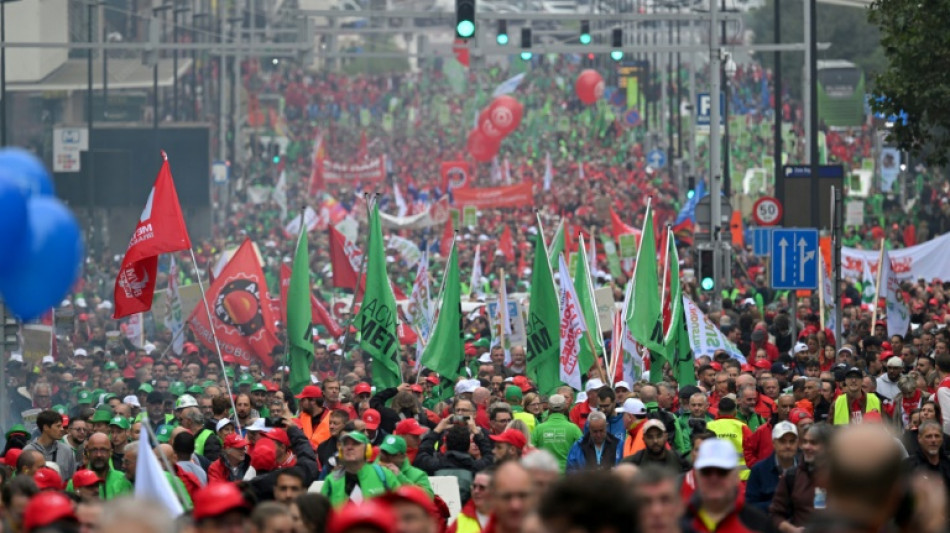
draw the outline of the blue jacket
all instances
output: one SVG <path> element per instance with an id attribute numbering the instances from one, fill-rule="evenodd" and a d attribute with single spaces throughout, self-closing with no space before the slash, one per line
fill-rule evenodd
<path id="1" fill-rule="evenodd" d="M 774 451 L 768 458 L 757 463 L 752 467 L 747 481 L 745 499 L 747 503 L 767 512 L 775 494 L 779 479 L 783 471 L 777 463 Z"/>
<path id="2" fill-rule="evenodd" d="M 624 425 L 623 418 L 623 413 L 617 413 L 613 416 L 607 418 L 607 429 L 608 433 L 616 437 L 619 442 L 621 448 L 623 447 L 623 443 L 627 434 L 627 429 Z M 589 422 L 585 421 L 583 430 L 585 437 L 589 432 Z"/>
<path id="3" fill-rule="evenodd" d="M 600 464 L 597 464 L 596 451 L 589 432 L 585 432 L 584 436 L 573 444 L 568 454 L 566 465 L 566 472 L 574 472 L 586 469 L 607 470 L 620 463 L 623 457 L 623 445 L 609 432 L 603 445 Z"/>

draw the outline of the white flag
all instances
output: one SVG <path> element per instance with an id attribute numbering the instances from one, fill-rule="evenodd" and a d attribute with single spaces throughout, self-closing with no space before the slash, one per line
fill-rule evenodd
<path id="1" fill-rule="evenodd" d="M 834 300 L 833 282 L 830 276 L 826 272 L 826 265 L 823 254 L 819 254 L 820 258 L 819 267 L 819 273 L 822 284 L 822 296 L 825 320 L 825 327 L 833 332 L 836 331 L 836 317 L 835 312 L 836 304 Z"/>
<path id="2" fill-rule="evenodd" d="M 409 301 L 408 315 L 413 329 L 423 342 L 416 342 L 416 362 L 420 361 L 432 327 L 433 318 L 428 266 L 428 251 L 423 251 L 419 261 Z"/>
<path id="3" fill-rule="evenodd" d="M 480 253 L 480 244 L 477 243 L 474 257 L 470 283 L 470 296 L 480 297 L 484 297 L 484 291 L 482 287 L 481 280 L 483 276 L 482 271 Z"/>
<path id="4" fill-rule="evenodd" d="M 285 220 L 287 215 L 287 193 L 286 170 L 282 170 L 277 183 L 272 192 L 272 199 L 280 208 L 281 213 L 280 218 L 281 221 Z"/>
<path id="5" fill-rule="evenodd" d="M 583 162 L 579 161 L 578 164 L 578 178 L 581 182 L 586 181 L 586 178 L 584 166 Z"/>
<path id="6" fill-rule="evenodd" d="M 696 358 L 706 355 L 712 358 L 716 352 L 722 350 L 744 365 L 747 361 L 741 352 L 700 309 L 694 302 L 684 295 L 683 300 L 683 307 L 687 324 L 690 346 Z"/>
<path id="7" fill-rule="evenodd" d="M 398 183 L 394 178 L 393 182 L 394 198 L 396 204 L 398 208 L 398 217 L 405 217 L 408 213 L 408 206 L 400 190 Z"/>
<path id="8" fill-rule="evenodd" d="M 138 499 L 152 500 L 160 504 L 174 517 L 180 516 L 184 512 L 182 506 L 152 449 L 149 437 L 143 433 L 139 441 L 138 459 L 136 466 L 134 489 L 134 496 Z M 145 428 L 148 423 L 147 415 L 142 418 L 142 427 Z"/>
<path id="9" fill-rule="evenodd" d="M 627 325 L 627 311 L 629 308 L 629 301 L 632 296 L 635 283 L 633 277 L 627 283 L 623 305 L 619 317 L 620 322 L 619 326 L 615 323 L 614 329 L 620 331 L 620 349 L 622 357 L 623 379 L 629 383 L 633 383 L 637 381 L 642 374 L 644 364 L 640 346 L 636 341 Z M 609 379 L 614 380 L 615 373 L 613 371 Z"/>
<path id="10" fill-rule="evenodd" d="M 886 312 L 887 332 L 889 337 L 896 335 L 906 336 L 910 323 L 910 314 L 907 304 L 904 300 L 903 293 L 900 288 L 900 281 L 891 266 L 889 257 L 886 250 L 883 255 L 882 264 L 878 267 L 886 269 L 882 276 L 883 281 L 886 285 Z"/>
<path id="11" fill-rule="evenodd" d="M 502 179 L 502 171 L 497 156 L 492 157 L 492 165 L 490 174 L 492 183 L 500 183 Z"/>
<path id="12" fill-rule="evenodd" d="M 165 327 L 171 332 L 172 336 L 171 347 L 175 354 L 179 355 L 183 352 L 184 336 L 184 324 L 181 298 L 179 290 L 178 281 L 179 272 L 174 255 L 172 255 L 169 267 L 168 280 L 168 288 L 166 294 L 166 310 L 164 322 Z"/>
<path id="13" fill-rule="evenodd" d="M 504 94 L 507 94 L 515 91 L 525 77 L 525 73 L 520 73 L 506 80 L 497 86 L 493 92 L 492 97 L 494 98 Z"/>
<path id="14" fill-rule="evenodd" d="M 543 191 L 549 191 L 551 187 L 553 179 L 553 171 L 551 161 L 551 157 L 549 152 L 547 152 L 545 158 L 545 169 L 543 177 Z"/>
<path id="15" fill-rule="evenodd" d="M 579 354 L 587 332 L 587 328 L 574 286 L 571 280 L 569 270 L 562 253 L 559 257 L 560 323 L 560 380 L 576 390 L 582 390 L 582 374 L 579 362 Z"/>
<path id="16" fill-rule="evenodd" d="M 318 213 L 314 209 L 309 206 L 307 206 L 304 211 L 304 221 L 303 221 L 308 233 L 314 230 L 317 226 L 320 220 Z M 299 213 L 284 227 L 285 231 L 288 235 L 295 236 L 299 234 L 301 226 L 301 216 Z"/>
<path id="17" fill-rule="evenodd" d="M 508 156 L 504 160 L 504 178 L 506 185 L 510 185 L 512 181 L 512 178 L 510 170 L 510 166 Z"/>
<path id="18" fill-rule="evenodd" d="M 143 339 L 144 337 L 143 313 L 136 313 L 130 316 L 126 325 L 125 334 L 127 338 L 135 347 L 140 348 L 144 345 Z"/>

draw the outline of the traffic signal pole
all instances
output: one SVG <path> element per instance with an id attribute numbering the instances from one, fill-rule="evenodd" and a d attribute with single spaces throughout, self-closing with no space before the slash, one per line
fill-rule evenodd
<path id="1" fill-rule="evenodd" d="M 722 51 L 720 47 L 717 32 L 718 4 L 717 0 L 710 0 L 709 49 L 710 58 L 709 69 L 711 107 L 710 112 L 710 167 L 709 171 L 711 219 L 709 225 L 713 246 L 713 271 L 715 286 L 711 296 L 711 309 L 716 310 L 721 309 L 722 289 L 721 282 L 723 278 L 722 267 L 722 251 L 721 228 L 722 218 L 720 197 L 721 193 L 721 175 L 720 102 L 721 80 L 720 76 Z"/>

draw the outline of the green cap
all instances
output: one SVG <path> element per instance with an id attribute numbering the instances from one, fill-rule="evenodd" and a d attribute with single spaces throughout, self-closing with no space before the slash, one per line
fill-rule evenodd
<path id="1" fill-rule="evenodd" d="M 249 374 L 244 373 L 239 376 L 237 383 L 239 386 L 244 385 L 251 385 L 255 383 L 254 377 Z"/>
<path id="2" fill-rule="evenodd" d="M 482 337 L 473 343 L 473 347 L 486 348 L 490 347 L 490 340 L 487 338 Z"/>
<path id="3" fill-rule="evenodd" d="M 266 388 L 263 384 L 259 383 L 255 383 L 251 388 L 251 392 L 267 392 Z"/>
<path id="4" fill-rule="evenodd" d="M 235 374 L 234 368 L 230 367 L 226 367 L 225 370 L 225 375 L 229 378 L 234 378 Z"/>
<path id="5" fill-rule="evenodd" d="M 207 380 L 202 383 L 202 386 L 206 388 L 209 387 L 213 386 L 217 386 L 217 384 L 215 381 L 211 380 Z"/>
<path id="6" fill-rule="evenodd" d="M 520 402 L 523 398 L 523 393 L 521 389 L 517 386 L 513 385 L 508 385 L 505 389 L 505 401 L 515 401 Z"/>
<path id="7" fill-rule="evenodd" d="M 171 437 L 172 428 L 166 424 L 161 425 L 156 433 L 156 438 L 159 443 L 168 443 Z"/>
<path id="8" fill-rule="evenodd" d="M 114 361 L 110 361 L 104 364 L 104 370 L 110 371 L 113 370 L 118 370 L 118 366 Z"/>
<path id="9" fill-rule="evenodd" d="M 94 399 L 98 399 L 99 398 L 104 394 L 107 392 L 103 389 L 97 388 L 92 391 L 92 395 Z"/>
<path id="10" fill-rule="evenodd" d="M 145 392 L 147 394 L 153 392 L 154 388 L 150 384 L 146 383 L 142 383 L 138 388 L 137 391 L 141 392 Z"/>
<path id="11" fill-rule="evenodd" d="M 183 394 L 185 394 L 186 388 L 184 383 L 180 381 L 172 382 L 169 387 L 169 391 L 172 395 L 176 396 L 180 396 Z"/>
<path id="12" fill-rule="evenodd" d="M 201 386 L 197 385 L 193 385 L 187 389 L 187 393 L 189 394 L 196 395 L 202 395 L 204 392 L 204 388 Z"/>
<path id="13" fill-rule="evenodd" d="M 111 408 L 106 407 L 105 409 L 101 408 L 96 410 L 90 422 L 97 423 L 110 423 L 113 417 L 113 413 Z"/>
<path id="14" fill-rule="evenodd" d="M 465 342 L 476 339 L 475 338 L 474 335 L 470 333 L 466 333 L 463 337 L 463 342 Z"/>
<path id="15" fill-rule="evenodd" d="M 30 434 L 23 424 L 14 424 L 6 433 L 6 437 L 8 440 L 10 436 L 17 433 L 22 434 L 29 436 Z"/>
<path id="16" fill-rule="evenodd" d="M 367 436 L 361 432 L 357 431 L 350 431 L 352 432 L 342 434 L 340 440 L 349 439 L 356 441 L 362 444 L 369 445 L 369 440 Z"/>
<path id="17" fill-rule="evenodd" d="M 131 424 L 128 419 L 122 416 L 117 415 L 110 420 L 109 423 L 110 426 L 116 426 L 123 430 L 127 430 L 131 428 Z"/>
<path id="18" fill-rule="evenodd" d="M 77 403 L 81 405 L 84 404 L 91 404 L 93 401 L 92 393 L 88 391 L 84 390 L 80 390 L 77 396 L 78 398 Z"/>
<path id="19" fill-rule="evenodd" d="M 51 409 L 57 412 L 62 415 L 67 413 L 67 411 L 66 407 L 60 404 L 56 404 L 58 405 L 53 405 Z"/>
<path id="20" fill-rule="evenodd" d="M 107 393 L 109 394 L 104 395 L 101 402 L 105 403 L 112 399 L 116 399 L 117 397 L 116 395 L 112 393 Z"/>
<path id="21" fill-rule="evenodd" d="M 394 435 L 387 435 L 381 445 L 380 443 L 379 450 L 391 455 L 406 453 L 407 447 L 405 440 L 402 437 Z"/>

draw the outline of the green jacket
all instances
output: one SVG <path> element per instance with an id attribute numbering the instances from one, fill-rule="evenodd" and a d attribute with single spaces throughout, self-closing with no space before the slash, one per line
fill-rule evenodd
<path id="1" fill-rule="evenodd" d="M 431 498 L 434 494 L 427 474 L 422 470 L 412 466 L 407 457 L 400 467 L 400 472 L 396 477 L 400 485 L 414 485 L 424 489 Z M 379 464 L 379 459 L 373 464 Z"/>
<path id="2" fill-rule="evenodd" d="M 737 411 L 735 418 L 745 423 L 749 427 L 751 431 L 755 431 L 762 425 L 766 423 L 766 420 L 760 415 L 754 411 L 752 413 L 748 418 L 740 411 Z"/>
<path id="3" fill-rule="evenodd" d="M 676 434 L 674 438 L 674 447 L 679 454 L 684 456 L 692 451 L 692 431 L 689 425 L 690 415 L 688 412 L 678 414 L 675 419 L 677 428 Z M 707 413 L 703 419 L 708 423 L 715 419 Z"/>
<path id="4" fill-rule="evenodd" d="M 532 443 L 535 447 L 549 451 L 557 458 L 562 472 L 564 472 L 568 454 L 574 443 L 582 438 L 583 434 L 578 426 L 572 422 L 562 413 L 551 413 L 546 422 L 537 425 L 532 433 Z"/>
<path id="5" fill-rule="evenodd" d="M 134 488 L 132 484 L 126 477 L 124 473 L 113 468 L 110 463 L 109 470 L 105 478 L 105 482 L 100 486 L 99 496 L 103 501 L 110 500 L 125 495 L 133 494 Z M 66 492 L 75 492 L 72 479 L 67 483 Z"/>
<path id="6" fill-rule="evenodd" d="M 364 499 L 378 496 L 401 485 L 401 483 L 391 471 L 376 464 L 365 464 L 357 473 L 358 484 Z M 350 499 L 345 489 L 346 485 L 344 470 L 340 469 L 334 471 L 327 476 L 321 489 L 321 493 L 328 498 L 334 507 L 341 507 Z"/>

